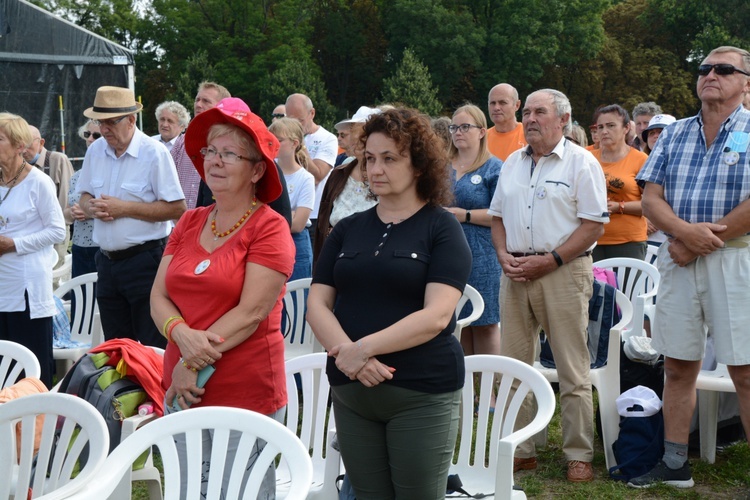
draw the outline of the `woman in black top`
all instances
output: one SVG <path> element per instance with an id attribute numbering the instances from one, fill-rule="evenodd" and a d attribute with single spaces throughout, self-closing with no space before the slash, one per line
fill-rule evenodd
<path id="1" fill-rule="evenodd" d="M 471 270 L 471 254 L 458 221 L 441 207 L 450 205 L 451 187 L 444 167 L 447 162 L 445 149 L 430 127 L 429 119 L 412 109 L 394 109 L 369 118 L 363 133 L 365 179 L 380 202 L 375 207 L 344 219 L 335 226 L 320 255 L 308 301 L 308 322 L 331 357 L 326 370 L 331 384 L 338 439 L 344 463 L 358 499 L 383 498 L 435 499 L 443 497 L 457 432 L 460 392 L 464 382 L 463 351 L 452 333 L 455 326 L 455 309 Z"/>

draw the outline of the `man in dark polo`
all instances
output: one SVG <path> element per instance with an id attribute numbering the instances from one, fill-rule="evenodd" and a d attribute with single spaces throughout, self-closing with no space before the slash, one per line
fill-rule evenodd
<path id="1" fill-rule="evenodd" d="M 98 88 L 93 106 L 84 111 L 84 115 L 98 123 L 105 141 L 97 141 L 87 150 L 77 188 L 81 195 L 79 204 L 88 217 L 94 219 L 93 240 L 102 249 L 95 255 L 98 275 L 97 298 L 105 339 L 130 338 L 147 345 L 165 347 L 166 341 L 152 321 L 150 313 L 150 292 L 173 221 L 179 218 L 187 208 L 172 158 L 166 148 L 136 128 L 136 116 L 143 106 L 135 101 L 133 90 L 106 86 Z"/>

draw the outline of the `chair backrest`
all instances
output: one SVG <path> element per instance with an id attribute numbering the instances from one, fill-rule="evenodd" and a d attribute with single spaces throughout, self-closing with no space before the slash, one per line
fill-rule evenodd
<path id="1" fill-rule="evenodd" d="M 58 286 L 71 278 L 72 266 L 72 254 L 66 254 L 64 258 L 63 263 L 52 271 L 53 286 Z"/>
<path id="2" fill-rule="evenodd" d="M 474 288 L 467 284 L 461 297 L 460 298 L 456 308 L 456 319 L 457 317 L 456 327 L 454 331 L 454 336 L 460 340 L 461 330 L 475 321 L 482 315 L 484 308 L 484 301 L 480 293 Z M 470 302 L 472 306 L 472 313 L 468 316 L 459 320 L 458 317 L 467 302 Z"/>
<path id="3" fill-rule="evenodd" d="M 96 476 L 106 457 L 109 449 L 109 435 L 103 419 L 93 406 L 78 397 L 59 393 L 46 393 L 22 397 L 0 405 L 0 494 L 0 498 L 9 498 L 12 490 L 16 492 L 15 498 L 26 498 L 26 492 L 32 487 L 33 499 L 54 491 L 56 498 L 65 498 L 83 488 Z M 38 424 L 42 426 L 39 454 L 34 453 L 35 436 Z M 16 439 L 16 425 L 20 420 L 22 428 L 20 443 Z M 82 462 L 85 447 L 85 463 L 73 478 L 76 466 Z M 43 424 L 38 422 L 37 415 L 44 415 Z M 20 457 L 16 449 L 20 445 Z"/>
<path id="4" fill-rule="evenodd" d="M 92 336 L 97 335 L 96 319 L 98 316 L 98 307 L 95 295 L 95 285 L 97 281 L 98 273 L 90 273 L 79 276 L 64 283 L 54 291 L 55 295 L 64 300 L 65 295 L 69 292 L 76 298 L 70 302 L 75 304 L 75 310 L 70 310 L 71 324 L 71 340 L 81 343 L 95 345 L 96 343 L 92 341 Z"/>
<path id="5" fill-rule="evenodd" d="M 311 455 L 313 467 L 313 482 L 318 484 L 323 483 L 327 442 L 330 432 L 335 426 L 330 401 L 330 386 L 325 372 L 327 357 L 325 351 L 296 357 L 286 361 L 286 378 L 288 401 L 286 419 L 286 427 L 296 434 Z M 282 462 L 277 472 L 277 483 L 284 480 L 289 476 Z"/>
<path id="6" fill-rule="evenodd" d="M 461 426 L 459 432 L 459 446 L 451 473 L 458 473 L 467 491 L 478 493 L 477 487 L 494 488 L 495 498 L 510 498 L 513 486 L 513 454 L 518 445 L 547 426 L 553 415 L 555 407 L 555 397 L 549 382 L 531 366 L 514 359 L 493 355 L 474 355 L 465 357 L 466 373 L 461 399 Z M 536 415 L 527 426 L 514 431 L 515 422 L 524 399 L 531 392 L 536 398 L 538 407 Z M 494 412 L 490 411 L 492 389 L 499 380 Z"/>
<path id="7" fill-rule="evenodd" d="M 652 265 L 656 266 L 656 262 L 658 255 L 659 246 L 648 243 L 647 248 L 646 256 L 644 260 Z"/>
<path id="8" fill-rule="evenodd" d="M 255 499 L 267 470 L 275 461 L 279 453 L 289 465 L 292 476 L 288 498 L 305 498 L 310 487 L 312 478 L 312 465 L 308 452 L 298 438 L 283 425 L 264 415 L 244 409 L 214 406 L 189 409 L 162 417 L 137 430 L 117 446 L 107 459 L 95 483 L 89 484 L 82 494 L 74 498 L 97 500 L 108 497 L 135 460 L 145 451 L 154 446 L 158 447 L 161 455 L 164 473 L 164 498 L 201 498 L 201 483 L 206 482 L 206 498 Z M 205 430 L 213 432 L 210 442 L 211 467 L 206 476 L 201 473 L 203 448 L 208 442 L 203 442 L 203 434 Z M 266 445 L 256 459 L 244 488 L 244 496 L 240 495 L 247 466 L 257 440 L 265 441 Z M 231 433 L 240 432 L 239 442 L 234 460 L 227 463 L 227 448 Z M 185 462 L 180 462 L 174 437 L 183 434 L 188 448 Z M 188 484 L 185 492 L 180 491 L 180 473 L 186 474 Z M 226 467 L 230 472 L 228 484 L 222 485 Z"/>
<path id="9" fill-rule="evenodd" d="M 22 370 L 25 374 L 25 377 L 41 378 L 41 370 L 39 362 L 35 354 L 23 345 L 10 341 L 0 340 L 0 389 L 3 389 L 14 384 L 20 380 Z"/>
<path id="10" fill-rule="evenodd" d="M 643 335 L 643 318 L 645 313 L 653 320 L 653 304 L 657 293 L 660 280 L 660 275 L 655 266 L 645 261 L 631 258 L 612 258 L 598 261 L 593 264 L 601 268 L 610 269 L 617 275 L 618 289 L 628 297 L 633 305 L 633 321 L 627 330 L 625 337 L 632 335 Z"/>
<path id="11" fill-rule="evenodd" d="M 294 357 L 312 353 L 322 350 L 316 340 L 312 330 L 306 321 L 305 316 L 306 299 L 311 285 L 311 277 L 287 282 L 285 295 L 283 299 L 285 316 L 282 320 L 282 333 L 285 339 L 285 359 L 290 359 Z"/>

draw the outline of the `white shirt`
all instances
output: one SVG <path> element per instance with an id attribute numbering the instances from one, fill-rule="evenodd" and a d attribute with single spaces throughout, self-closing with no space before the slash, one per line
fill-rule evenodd
<path id="1" fill-rule="evenodd" d="M 113 150 L 106 141 L 97 141 L 87 150 L 77 188 L 77 193 L 88 193 L 98 199 L 104 194 L 128 201 L 151 203 L 159 200 L 170 202 L 184 199 L 172 157 L 165 147 L 136 128 L 132 139 L 126 151 L 118 159 Z M 94 218 L 93 241 L 105 251 L 122 250 L 149 241 L 163 238 L 169 235 L 173 226 L 172 221 L 151 222 L 126 217 L 107 222 Z"/>
<path id="2" fill-rule="evenodd" d="M 301 167 L 299 170 L 289 175 L 284 174 L 290 201 L 291 209 L 294 212 L 298 207 L 313 209 L 315 201 L 315 186 L 314 177 L 311 173 Z M 311 225 L 309 218 L 306 224 L 306 228 Z"/>
<path id="3" fill-rule="evenodd" d="M 164 141 L 159 133 L 155 135 L 151 136 L 151 138 L 156 140 L 167 148 L 168 151 L 171 151 L 178 137 L 180 137 L 180 133 L 169 141 Z"/>
<path id="4" fill-rule="evenodd" d="M 28 292 L 30 315 L 31 319 L 53 316 L 56 312 L 52 291 L 52 269 L 57 261 L 58 257 L 53 245 L 65 241 L 66 229 L 62 211 L 57 198 L 55 185 L 51 178 L 36 168 L 32 168 L 25 179 L 15 186 L 9 194 L 7 187 L 0 187 L 0 198 L 6 198 L 0 207 L 0 235 L 12 238 L 17 251 L 0 255 L 0 312 L 17 312 L 25 310 L 24 290 Z"/>
<path id="5" fill-rule="evenodd" d="M 580 218 L 605 223 L 609 222 L 607 206 L 606 183 L 602 168 L 592 154 L 583 148 L 563 138 L 549 155 L 542 157 L 532 171 L 532 161 L 530 145 L 511 154 L 504 163 L 488 213 L 503 218 L 506 235 L 506 251 L 511 252 L 549 252 L 562 245 L 581 224 Z"/>
<path id="6" fill-rule="evenodd" d="M 304 137 L 305 145 L 312 159 L 319 159 L 324 161 L 333 167 L 338 151 L 338 142 L 336 136 L 320 126 L 317 131 Z M 315 194 L 315 203 L 310 216 L 311 219 L 317 219 L 320 204 L 324 187 L 330 173 L 330 170 L 326 175 L 324 179 L 320 181 L 316 187 Z"/>

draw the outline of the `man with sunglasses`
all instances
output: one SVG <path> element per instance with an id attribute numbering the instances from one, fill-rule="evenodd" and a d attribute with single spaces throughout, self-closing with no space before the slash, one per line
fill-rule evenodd
<path id="1" fill-rule="evenodd" d="M 74 172 L 71 162 L 65 154 L 55 151 L 49 151 L 44 147 L 46 139 L 42 138 L 38 128 L 30 125 L 29 129 L 32 137 L 32 142 L 22 153 L 25 161 L 41 170 L 53 180 L 57 193 L 59 203 L 63 211 L 67 206 L 70 180 Z M 68 250 L 70 231 L 66 224 L 66 237 L 64 242 L 55 245 L 55 249 L 58 255 L 58 261 L 57 265 L 61 265 Z"/>
<path id="2" fill-rule="evenodd" d="M 136 128 L 136 116 L 143 106 L 136 102 L 132 89 L 104 86 L 97 90 L 94 106 L 85 110 L 83 115 L 98 123 L 104 141 L 95 141 L 87 150 L 76 191 L 81 194 L 79 205 L 86 215 L 93 220 L 93 240 L 100 248 L 95 257 L 98 276 L 96 295 L 105 339 L 129 338 L 151 346 L 166 347 L 166 340 L 155 325 L 150 315 L 150 293 L 167 239 L 173 227 L 172 221 L 180 218 L 186 207 L 174 164 L 168 150 L 161 144 Z"/>
<path id="3" fill-rule="evenodd" d="M 746 335 L 750 317 L 750 295 L 746 291 L 750 278 L 750 166 L 750 112 L 742 107 L 743 94 L 750 89 L 750 52 L 734 47 L 720 47 L 710 52 L 698 69 L 697 92 L 702 104 L 698 115 L 678 121 L 665 128 L 637 179 L 644 182 L 643 214 L 670 237 L 660 248 L 657 262 L 661 277 L 655 317 L 652 327 L 653 347 L 665 356 L 664 414 L 665 450 L 662 460 L 648 473 L 628 482 L 631 487 L 644 488 L 660 482 L 687 489 L 694 485 L 687 457 L 689 427 L 696 403 L 696 380 L 704 357 L 707 332 L 713 337 L 717 362 L 726 364 L 738 396 L 741 419 L 746 435 L 750 437 L 750 336 Z"/>

